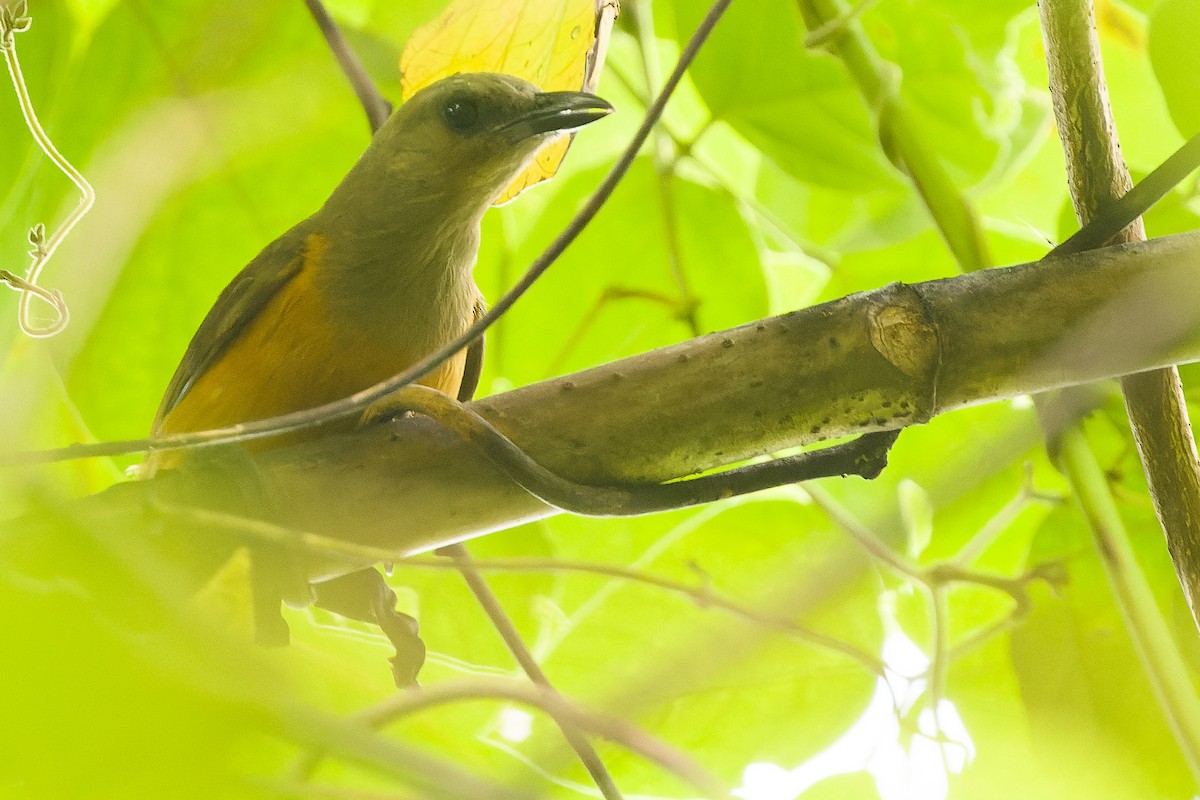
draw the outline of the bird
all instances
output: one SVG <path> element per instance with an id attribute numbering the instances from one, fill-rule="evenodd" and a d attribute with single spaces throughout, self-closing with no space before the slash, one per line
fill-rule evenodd
<path id="1" fill-rule="evenodd" d="M 549 138 L 599 120 L 614 110 L 608 102 L 588 92 L 540 90 L 520 78 L 497 73 L 460 73 L 442 79 L 413 94 L 375 133 L 366 150 L 317 211 L 268 244 L 223 290 L 194 335 L 165 391 L 152 426 L 152 436 L 198 431 L 258 420 L 317 406 L 354 394 L 410 367 L 459 336 L 487 308 L 473 277 L 483 214 Z M 412 684 L 423 653 L 413 620 L 395 610 L 395 597 L 378 571 L 370 568 L 315 585 L 314 601 L 342 614 L 380 624 L 398 650 L 392 668 L 397 684 Z M 482 361 L 482 345 L 459 352 L 419 381 L 458 399 L 469 399 L 477 388 Z M 260 640 L 287 642 L 287 630 L 279 613 L 279 597 L 255 612 Z M 275 447 L 346 429 L 351 419 L 248 443 L 249 448 Z M 176 452 L 151 453 L 145 464 L 147 474 L 177 467 L 185 457 Z"/>

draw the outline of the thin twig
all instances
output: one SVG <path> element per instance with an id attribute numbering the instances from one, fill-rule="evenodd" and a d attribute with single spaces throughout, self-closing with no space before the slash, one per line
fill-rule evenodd
<path id="1" fill-rule="evenodd" d="M 95 201 L 95 193 L 90 184 L 59 151 L 42 127 L 30 98 L 17 55 L 15 33 L 28 30 L 31 24 L 25 0 L 21 0 L 12 6 L 0 6 L 0 44 L 24 120 L 36 143 L 56 167 L 60 169 L 77 188 L 82 196 L 75 208 L 58 229 L 47 239 L 44 224 L 35 224 L 29 232 L 31 264 L 24 279 L 7 270 L 0 270 L 0 281 L 21 292 L 19 303 L 19 325 L 26 335 L 36 338 L 52 337 L 65 329 L 70 319 L 69 308 L 59 290 L 48 290 L 38 285 L 42 271 L 61 243 L 91 208 Z M 55 308 L 56 319 L 44 327 L 35 325 L 30 316 L 30 305 L 35 296 Z"/>
<path id="2" fill-rule="evenodd" d="M 461 543 L 445 547 L 439 552 L 450 558 L 466 582 L 470 590 L 526 676 L 545 693 L 556 698 L 560 697 L 521 637 L 515 626 L 486 581 L 476 568 L 465 546 Z M 605 800 L 622 800 L 622 795 L 601 758 L 586 736 L 573 724 L 555 715 L 554 719 L 568 744 L 577 755 Z"/>
<path id="3" fill-rule="evenodd" d="M 812 631 L 786 618 L 769 615 L 721 595 L 708 584 L 693 586 L 633 568 L 588 561 L 530 558 L 473 560 L 474 568 L 484 572 L 559 572 L 587 574 L 649 586 L 690 598 L 700 608 L 716 608 L 752 623 L 764 626 L 814 645 L 838 652 L 854 660 L 876 676 L 883 675 L 883 666 L 879 659 L 841 640 Z M 443 558 L 408 557 L 397 551 L 353 543 L 331 537 L 225 512 L 173 504 L 151 496 L 146 503 L 149 509 L 207 530 L 223 530 L 333 560 L 342 560 L 348 568 L 357 568 L 374 563 L 389 563 L 413 568 L 447 570 L 456 568 L 453 563 Z"/>
<path id="4" fill-rule="evenodd" d="M 1038 491 L 1033 482 L 1032 463 L 1025 463 L 1022 483 L 1015 496 L 1004 505 L 996 514 L 989 518 L 974 536 L 961 548 L 950 562 L 964 569 L 968 568 L 1015 520 L 1030 502 L 1061 502 L 1062 498 L 1053 498 Z"/>
<path id="5" fill-rule="evenodd" d="M 682 319 L 686 312 L 679 299 L 662 292 L 619 285 L 610 285 L 605 287 L 601 294 L 581 317 L 570 334 L 565 337 L 562 346 L 546 369 L 546 377 L 550 378 L 561 373 L 564 365 L 609 304 L 626 300 L 639 300 L 658 305 L 668 310 L 675 318 Z"/>
<path id="6" fill-rule="evenodd" d="M 965 637 L 950 652 L 950 660 L 956 660 L 996 636 L 1011 629 L 1024 620 L 1032 608 L 1032 603 L 1028 590 L 1029 584 L 1038 581 L 1044 582 L 1058 595 L 1068 582 L 1068 575 L 1063 561 L 1051 561 L 1038 564 L 1022 575 L 1011 579 L 1004 579 L 1004 585 L 994 585 L 990 587 L 1006 593 L 1014 600 L 1014 607 L 1008 615 L 992 623 L 977 629 Z M 972 573 L 972 578 L 970 582 L 979 583 L 975 578 L 977 574 Z"/>
<path id="7" fill-rule="evenodd" d="M 963 557 L 971 548 L 970 544 L 953 559 L 936 562 L 924 568 L 908 561 L 889 548 L 877 534 L 869 529 L 819 486 L 809 486 L 804 488 L 816 505 L 824 511 L 836 525 L 849 535 L 871 556 L 900 577 L 910 581 L 929 592 L 932 605 L 935 630 L 933 663 L 940 666 L 933 670 L 933 678 L 944 682 L 944 675 L 940 675 L 946 659 L 955 657 L 960 650 L 950 650 L 945 618 L 948 614 L 946 593 L 952 584 L 960 583 L 983 587 L 1009 596 L 1014 604 L 1014 613 L 1003 623 L 1006 628 L 1015 617 L 1024 616 L 1030 606 L 1027 586 L 1033 581 L 1044 581 L 1056 587 L 1062 584 L 1063 578 L 1057 564 L 1041 565 L 1015 577 L 990 574 L 968 568 L 970 558 Z M 988 539 L 1008 524 L 1023 505 L 1033 499 L 1047 499 L 1036 493 L 1027 477 L 1020 493 L 984 526 L 981 538 Z M 972 639 L 970 646 L 974 647 L 987 637 L 979 636 Z"/>
<path id="8" fill-rule="evenodd" d="M 686 315 L 683 320 L 694 336 L 699 336 L 701 332 L 697 316 L 697 301 L 684 268 L 674 193 L 675 165 L 672 150 L 672 138 L 660 123 L 656 128 L 653 146 L 654 165 L 659 187 L 664 238 L 671 272 L 679 292 L 679 302 Z M 640 52 L 647 94 L 652 95 L 662 79 L 653 22 L 652 0 L 637 0 L 633 7 L 633 20 Z"/>
<path id="9" fill-rule="evenodd" d="M 855 518 L 823 488 L 815 485 L 805 488 L 815 505 L 824 511 L 836 525 L 853 538 L 860 547 L 876 560 L 900 577 L 924 583 L 925 576 L 922 570 L 897 554 L 889 547 L 872 531 Z"/>
<path id="10" fill-rule="evenodd" d="M 707 797 L 724 799 L 730 797 L 722 783 L 686 755 L 619 718 L 582 708 L 560 696 L 522 682 L 505 679 L 474 679 L 436 684 L 416 692 L 394 695 L 372 708 L 353 717 L 353 722 L 377 728 L 428 709 L 448 704 L 477 700 L 506 700 L 542 710 L 557 721 L 612 741 L 654 763 L 696 787 Z M 301 775 L 310 773 L 321 756 L 315 754 L 297 766 L 297 773 Z"/>
<path id="11" fill-rule="evenodd" d="M 392 111 L 392 105 L 379 91 L 341 31 L 320 0 L 304 0 L 308 8 L 364 110 L 372 133 L 376 131 L 386 122 Z"/>
<path id="12" fill-rule="evenodd" d="M 706 173 L 715 187 L 734 202 L 743 206 L 765 223 L 767 227 L 789 247 L 798 251 L 832 269 L 837 259 L 832 253 L 823 251 L 815 244 L 803 241 L 772 211 L 751 193 L 743 192 L 712 160 L 696 150 L 695 146 L 707 131 L 711 130 L 714 120 L 710 119 L 690 138 L 686 138 L 672 128 L 670 121 L 665 118 L 660 121 L 659 129 L 667 133 L 680 153 L 680 158 L 687 158 Z M 633 81 L 620 64 L 614 62 L 608 71 L 624 89 L 645 105 L 648 101 L 640 85 Z"/>
<path id="13" fill-rule="evenodd" d="M 147 438 L 79 445 L 45 451 L 41 454 L 46 461 L 53 461 L 134 453 L 148 450 L 165 451 L 203 447 L 280 435 L 361 413 L 374 403 L 417 381 L 477 339 L 517 302 L 578 236 L 600 210 L 629 169 L 690 64 L 732 0 L 715 0 L 698 28 L 682 51 L 676 66 L 627 147 L 605 178 L 573 219 L 534 262 L 518 282 L 456 339 L 403 372 L 345 398 L 318 406 L 270 418 L 202 431 Z"/>
<path id="14" fill-rule="evenodd" d="M 596 562 L 539 558 L 498 558 L 473 561 L 475 568 L 482 571 L 509 572 L 567 572 L 587 574 L 649 586 L 690 598 L 700 608 L 717 608 L 742 619 L 780 632 L 815 645 L 838 652 L 857 662 L 876 676 L 883 676 L 883 665 L 879 659 L 841 640 L 812 631 L 789 619 L 770 615 L 725 597 L 716 591 L 707 583 L 695 586 L 654 575 L 638 569 Z M 430 559 L 417 556 L 397 562 L 407 567 L 445 569 L 449 566 L 442 559 Z"/>

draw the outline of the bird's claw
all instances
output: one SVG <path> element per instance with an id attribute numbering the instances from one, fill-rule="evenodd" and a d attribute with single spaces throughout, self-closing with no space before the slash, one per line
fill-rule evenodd
<path id="1" fill-rule="evenodd" d="M 387 396 L 373 402 L 363 411 L 358 420 L 357 427 L 361 429 L 384 422 L 393 420 L 412 413 L 394 397 Z"/>

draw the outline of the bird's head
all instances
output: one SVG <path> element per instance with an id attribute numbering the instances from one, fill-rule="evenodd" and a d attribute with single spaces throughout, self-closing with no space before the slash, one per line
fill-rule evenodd
<path id="1" fill-rule="evenodd" d="M 437 81 L 413 95 L 377 132 L 371 148 L 386 155 L 389 171 L 408 185 L 406 189 L 431 197 L 450 195 L 456 204 L 477 205 L 480 212 L 497 197 L 553 134 L 580 128 L 613 112 L 610 104 L 595 95 L 574 91 L 543 92 L 524 80 L 497 73 L 462 73 Z"/>

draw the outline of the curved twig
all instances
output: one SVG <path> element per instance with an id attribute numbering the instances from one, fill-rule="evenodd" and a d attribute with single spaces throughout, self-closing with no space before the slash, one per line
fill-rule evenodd
<path id="1" fill-rule="evenodd" d="M 561 697 L 521 637 L 512 621 L 487 582 L 475 565 L 464 544 L 458 543 L 443 548 L 440 552 L 449 557 L 454 566 L 462 575 L 470 590 L 526 676 L 547 696 L 561 703 Z M 583 730 L 557 715 L 552 715 L 564 738 L 586 769 L 605 800 L 622 800 L 623 796 L 604 763 Z"/>
<path id="2" fill-rule="evenodd" d="M 658 740 L 636 727 L 616 717 L 585 709 L 559 696 L 522 682 L 494 678 L 442 683 L 417 691 L 395 695 L 352 718 L 354 723 L 379 728 L 403 718 L 441 705 L 476 700 L 506 700 L 542 710 L 560 724 L 565 724 L 616 743 L 669 771 L 697 788 L 710 798 L 729 798 L 728 792 L 724 785 L 685 754 Z M 295 773 L 300 776 L 309 774 L 324 755 L 315 752 L 296 765 Z"/>
<path id="3" fill-rule="evenodd" d="M 481 572 L 560 572 L 586 574 L 645 585 L 690 598 L 698 607 L 720 609 L 733 616 L 793 637 L 813 645 L 838 652 L 857 662 L 875 676 L 883 676 L 883 664 L 879 659 L 843 641 L 808 629 L 789 619 L 768 614 L 724 596 L 707 585 L 694 586 L 658 576 L 635 568 L 597 562 L 543 558 L 491 558 L 471 562 Z M 417 556 L 405 557 L 390 549 L 358 544 L 265 521 L 225 512 L 173 504 L 152 496 L 147 506 L 157 513 L 170 516 L 209 530 L 223 530 L 334 560 L 342 560 L 349 568 L 374 563 L 396 564 L 421 569 L 456 570 L 456 566 L 446 559 Z"/>
<path id="4" fill-rule="evenodd" d="M 66 328 L 70 320 L 69 309 L 60 291 L 46 289 L 38 285 L 38 280 L 44 268 L 61 243 L 94 204 L 96 195 L 90 184 L 76 168 L 62 155 L 41 126 L 27 89 L 16 52 L 15 33 L 28 30 L 31 24 L 25 0 L 10 6 L 0 6 L 0 43 L 22 115 L 35 142 L 56 167 L 60 169 L 81 193 L 79 203 L 58 229 L 47 238 L 44 224 L 39 223 L 31 227 L 29 233 L 31 264 L 24 278 L 6 270 L 0 270 L 0 281 L 21 293 L 18 309 L 20 329 L 29 337 L 44 338 L 54 336 Z M 53 307 L 58 317 L 45 326 L 35 325 L 30 316 L 31 303 L 35 296 Z"/>

